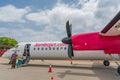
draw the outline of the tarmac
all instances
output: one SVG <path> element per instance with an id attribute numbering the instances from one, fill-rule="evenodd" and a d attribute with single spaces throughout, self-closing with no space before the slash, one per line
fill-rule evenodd
<path id="1" fill-rule="evenodd" d="M 23 66 L 25 67 L 14 68 L 16 69 L 11 69 L 11 65 L 8 64 L 9 60 L 8 59 L 0 58 L 0 80 L 120 80 L 120 76 L 118 74 L 116 70 L 117 69 L 117 65 L 113 62 L 112 61 L 110 66 L 104 66 L 102 63 L 102 61 L 98 61 L 82 60 L 77 60 L 73 61 L 73 64 L 70 64 L 70 61 L 64 60 L 47 60 L 43 61 L 39 60 L 31 60 L 28 65 Z M 48 72 L 50 63 L 52 66 L 52 73 Z"/>

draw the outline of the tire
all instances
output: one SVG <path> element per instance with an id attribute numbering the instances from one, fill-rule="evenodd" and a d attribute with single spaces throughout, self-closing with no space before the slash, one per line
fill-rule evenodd
<path id="1" fill-rule="evenodd" d="M 118 74 L 120 75 L 120 65 L 117 69 Z"/>
<path id="2" fill-rule="evenodd" d="M 103 66 L 109 66 L 110 64 L 111 63 L 107 60 L 104 60 L 103 64 L 105 65 Z"/>

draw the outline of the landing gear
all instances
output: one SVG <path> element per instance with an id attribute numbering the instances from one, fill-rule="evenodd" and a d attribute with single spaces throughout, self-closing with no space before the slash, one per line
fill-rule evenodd
<path id="1" fill-rule="evenodd" d="M 117 71 L 120 76 L 120 66 L 118 66 Z"/>
<path id="2" fill-rule="evenodd" d="M 105 65 L 103 66 L 109 66 L 110 64 L 111 63 L 107 60 L 104 60 L 103 64 Z"/>
<path id="3" fill-rule="evenodd" d="M 118 65 L 117 72 L 120 76 L 120 66 L 116 59 L 110 54 L 110 55 L 114 62 Z M 119 58 L 120 60 L 120 54 L 118 54 Z"/>

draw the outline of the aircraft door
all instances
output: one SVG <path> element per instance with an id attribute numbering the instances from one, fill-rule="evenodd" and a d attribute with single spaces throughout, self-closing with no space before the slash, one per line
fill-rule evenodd
<path id="1" fill-rule="evenodd" d="M 29 62 L 30 58 L 30 48 L 31 44 L 25 44 L 23 56 L 23 64 L 27 64 Z"/>

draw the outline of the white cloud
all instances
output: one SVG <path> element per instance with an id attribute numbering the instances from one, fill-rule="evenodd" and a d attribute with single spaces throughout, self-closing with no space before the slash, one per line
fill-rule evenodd
<path id="1" fill-rule="evenodd" d="M 0 7 L 0 21 L 7 22 L 23 22 L 24 20 L 23 21 L 23 16 L 29 11 L 29 7 L 26 7 L 22 9 L 23 8 L 19 9 L 12 5 L 8 5 L 6 6 Z"/>
<path id="2" fill-rule="evenodd" d="M 53 41 L 58 40 L 56 35 L 51 34 L 48 32 L 44 32 L 43 30 L 43 32 L 32 30 L 34 29 L 26 28 L 18 28 L 20 29 L 12 28 L 13 29 L 9 28 L 0 28 L 0 34 L 3 36 L 0 36 L 0 37 L 4 36 L 14 38 L 18 41 L 21 42 L 22 41 L 26 42 L 27 41 L 34 41 L 32 42 L 37 41 Z"/>
<path id="3" fill-rule="evenodd" d="M 36 23 L 36 25 L 30 28 L 29 25 L 25 25 L 21 27 L 25 27 L 24 28 L 12 29 L 11 34 L 8 34 L 10 32 L 9 29 L 0 29 L 0 34 L 5 34 L 3 35 L 11 36 L 12 33 L 13 34 L 12 37 L 13 37 L 20 41 L 51 41 L 60 40 L 64 37 L 66 36 L 65 27 L 65 22 L 69 19 L 72 24 L 73 28 L 73 34 L 78 33 L 84 32 L 99 31 L 104 28 L 105 25 L 116 15 L 120 8 L 120 4 L 119 6 L 120 0 L 115 0 L 118 2 L 107 0 L 79 0 L 79 2 L 78 3 L 66 4 L 63 2 L 59 2 L 51 9 L 47 9 L 41 10 L 37 12 L 30 12 L 24 16 L 27 20 L 26 22 L 29 24 L 29 23 L 34 22 Z M 23 15 L 21 15 L 22 17 L 20 17 L 15 21 L 21 21 L 24 14 L 28 12 L 28 9 L 24 8 L 25 9 L 18 9 L 14 7 L 14 8 L 18 10 L 19 13 L 19 10 L 23 10 Z M 38 25 L 40 29 L 41 28 L 43 29 L 38 30 Z M 6 19 L 6 21 L 8 20 L 10 19 Z M 4 32 L 1 31 L 4 30 Z M 13 21 L 14 23 L 14 18 Z M 15 13 L 14 15 L 16 15 Z M 28 21 L 32 21 L 30 22 Z M 19 31 L 17 30 L 19 29 Z M 1 13 L 0 15 L 1 16 Z M 1 21 L 1 18 L 0 19 Z"/>
<path id="4" fill-rule="evenodd" d="M 72 7 L 68 4 L 61 3 L 57 3 L 55 7 L 52 9 L 43 10 L 38 12 L 34 12 L 27 15 L 26 17 L 27 19 L 35 22 L 40 25 L 43 24 L 47 24 L 47 27 L 52 28 L 54 32 L 54 27 L 58 29 L 58 28 L 62 28 L 65 29 L 65 23 L 68 19 L 69 20 L 73 23 L 74 28 L 75 26 L 75 30 L 76 30 L 80 29 L 80 25 L 81 27 L 85 27 L 89 26 L 88 27 L 93 25 L 95 21 L 93 23 L 93 20 L 95 20 L 94 13 L 96 12 L 97 8 L 98 1 L 94 1 L 92 0 L 92 1 L 85 3 L 84 4 L 81 9 L 75 7 L 75 9 L 72 5 Z"/>
<path id="5" fill-rule="evenodd" d="M 40 25 L 43 24 L 47 24 L 46 28 L 47 27 L 50 27 L 46 29 L 51 29 L 52 27 L 53 31 L 52 29 L 53 32 L 55 27 L 56 28 L 59 30 L 61 30 L 65 29 L 65 22 L 68 20 L 70 20 L 73 25 L 73 33 L 83 32 L 94 31 L 100 31 L 114 15 L 119 11 L 120 7 L 118 3 L 119 0 L 117 1 L 117 3 L 118 4 L 113 4 L 116 3 L 116 2 L 112 3 L 109 0 L 109 4 L 110 2 L 111 4 L 112 5 L 108 7 L 107 5 L 110 5 L 106 3 L 106 7 L 104 4 L 104 7 L 99 7 L 100 4 L 101 6 L 104 2 L 108 2 L 108 0 L 103 1 L 99 0 L 79 0 L 79 2 L 75 4 L 73 2 L 73 5 L 61 3 L 62 2 L 58 2 L 54 8 L 50 9 L 42 10 L 38 12 L 34 12 L 27 15 L 26 17 L 27 19 L 32 21 L 35 22 Z M 98 15 L 104 15 L 103 17 Z M 77 6 L 81 6 L 80 8 Z M 104 17 L 105 15 L 106 17 L 106 18 Z M 115 6 L 117 7 L 114 7 Z M 102 13 L 99 13 L 100 12 Z M 112 14 L 112 17 L 111 16 Z M 61 28 L 63 29 L 60 29 Z"/>

